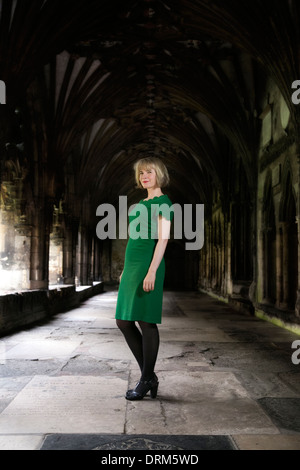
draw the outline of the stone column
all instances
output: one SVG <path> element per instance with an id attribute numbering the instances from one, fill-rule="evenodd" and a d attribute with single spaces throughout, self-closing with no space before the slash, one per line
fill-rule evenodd
<path id="1" fill-rule="evenodd" d="M 91 234 L 90 233 L 89 240 L 88 253 L 89 263 L 88 280 L 90 285 L 93 285 L 93 281 L 95 280 L 95 238 L 91 236 Z"/>
<path id="2" fill-rule="evenodd" d="M 78 246 L 78 254 L 77 258 L 78 266 L 78 274 L 80 285 L 86 285 L 87 283 L 86 268 L 86 260 L 85 239 L 85 230 L 82 226 L 79 231 Z"/>
<path id="3" fill-rule="evenodd" d="M 111 240 L 105 240 L 104 242 L 103 240 L 101 247 L 102 247 L 101 258 L 101 266 L 103 281 L 108 282 L 112 281 L 111 270 Z"/>
<path id="4" fill-rule="evenodd" d="M 283 265 L 282 276 L 283 298 L 283 302 L 282 307 L 286 309 L 288 308 L 289 304 L 289 261 L 288 263 L 289 257 L 289 253 L 288 230 L 288 226 L 286 222 L 282 222 L 283 240 Z"/>
<path id="5" fill-rule="evenodd" d="M 282 228 L 281 226 L 277 229 L 276 236 L 276 308 L 280 308 L 282 303 L 283 297 L 282 293 L 283 291 L 283 241 Z"/>
<path id="6" fill-rule="evenodd" d="M 295 313 L 297 317 L 300 317 L 300 252 L 299 248 L 300 238 L 300 223 L 299 225 L 300 216 L 296 216 L 297 229 L 298 237 L 298 280 L 297 297 L 295 307 Z M 300 200 L 300 190 L 299 193 L 298 197 Z M 300 166 L 299 163 L 299 158 L 298 161 L 298 166 Z"/>
<path id="7" fill-rule="evenodd" d="M 63 270 L 64 284 L 71 284 L 71 285 L 75 283 L 75 257 L 78 228 L 77 224 L 73 225 L 71 221 L 70 223 L 66 223 L 64 236 L 63 251 Z"/>
<path id="8" fill-rule="evenodd" d="M 264 273 L 266 268 L 265 264 L 266 264 L 265 252 L 264 239 L 264 230 L 260 230 L 258 235 L 257 254 L 257 273 L 256 284 L 257 282 L 256 294 L 257 302 L 259 303 L 264 302 L 266 290 L 265 292 Z"/>
<path id="9" fill-rule="evenodd" d="M 87 228 L 82 226 L 80 230 L 79 245 L 79 280 L 81 285 L 92 285 L 91 272 L 91 239 L 89 235 L 89 232 Z"/>
<path id="10" fill-rule="evenodd" d="M 101 281 L 101 257 L 100 246 L 100 242 L 96 237 L 94 240 L 94 280 L 97 281 Z"/>
<path id="11" fill-rule="evenodd" d="M 41 203 L 36 205 L 32 218 L 31 246 L 30 261 L 30 289 L 34 290 L 39 289 L 48 289 L 49 271 L 49 241 L 50 227 L 48 211 L 45 208 L 45 204 Z"/>
<path id="12" fill-rule="evenodd" d="M 298 280 L 297 297 L 295 307 L 295 313 L 297 317 L 300 317 L 300 252 L 299 248 L 300 242 L 300 192 L 299 188 L 300 182 L 300 158 L 299 149 L 298 151 L 297 159 L 298 175 L 298 188 L 297 201 L 296 208 L 297 206 L 296 212 L 297 210 L 296 217 L 297 228 L 298 238 Z M 299 140 L 298 142 L 298 150 L 299 148 Z"/>
<path id="13" fill-rule="evenodd" d="M 208 241 L 209 245 L 208 256 L 208 262 L 209 270 L 208 274 L 207 285 L 208 287 L 212 287 L 213 281 L 213 248 L 212 229 L 212 223 L 210 223 L 208 227 Z"/>
<path id="14" fill-rule="evenodd" d="M 231 224 L 230 219 L 229 219 L 226 225 L 226 231 L 227 235 L 225 243 L 225 249 L 226 253 L 225 260 L 225 264 L 227 267 L 227 273 L 226 290 L 228 295 L 232 295 L 233 290 L 232 271 L 232 252 L 231 254 L 232 248 L 232 228 Z"/>

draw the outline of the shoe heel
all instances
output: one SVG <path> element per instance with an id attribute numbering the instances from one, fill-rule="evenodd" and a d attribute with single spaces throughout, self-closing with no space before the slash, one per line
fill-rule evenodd
<path id="1" fill-rule="evenodd" d="M 157 397 L 158 387 L 158 383 L 154 385 L 150 390 L 150 395 L 152 399 L 155 399 Z"/>

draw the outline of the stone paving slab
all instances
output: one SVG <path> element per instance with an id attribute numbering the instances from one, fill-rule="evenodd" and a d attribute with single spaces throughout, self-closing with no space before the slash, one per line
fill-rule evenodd
<path id="1" fill-rule="evenodd" d="M 163 341 L 169 341 L 192 342 L 190 341 L 200 342 L 200 341 L 221 343 L 232 342 L 236 342 L 236 340 L 231 338 L 227 334 L 222 331 L 215 328 L 216 327 L 198 329 L 190 327 L 189 322 L 186 322 L 186 326 L 181 328 L 175 329 L 171 327 L 167 329 L 168 328 L 161 329 L 161 333 L 160 336 Z"/>
<path id="2" fill-rule="evenodd" d="M 288 451 L 295 450 L 300 450 L 300 436 L 290 435 L 283 435 L 283 434 L 272 436 L 262 434 L 264 435 L 237 435 L 233 436 L 234 441 L 238 448 L 242 450 L 259 450 L 263 451 L 266 450 L 270 451 L 283 450 L 281 451 L 288 450 Z"/>
<path id="3" fill-rule="evenodd" d="M 226 435 L 256 432 L 274 434 L 279 432 L 268 416 L 256 402 L 248 398 L 247 392 L 241 385 L 234 375 L 223 372 L 203 372 L 193 373 L 173 372 L 164 374 L 160 380 L 158 400 L 145 399 L 141 402 L 131 402 L 128 406 L 126 426 L 126 432 L 132 434 L 144 433 L 146 428 L 148 434 L 171 432 L 175 434 L 212 435 Z"/>
<path id="4" fill-rule="evenodd" d="M 59 358 L 64 357 L 69 358 L 74 351 L 80 344 L 80 340 L 74 341 L 68 339 L 64 340 L 46 339 L 41 340 L 37 340 L 28 342 L 23 342 L 7 350 L 3 353 L 1 358 L 2 362 L 6 361 L 10 359 L 35 360 L 42 360 Z"/>
<path id="5" fill-rule="evenodd" d="M 300 398 L 288 397 L 267 397 L 259 399 L 259 403 L 267 413 L 268 413 L 272 420 L 278 428 L 283 430 L 287 432 L 291 431 L 300 433 Z"/>
<path id="6" fill-rule="evenodd" d="M 66 376 L 62 377 L 41 377 L 37 376 L 32 379 L 12 401 L 0 415 L 0 433 L 4 434 L 8 431 L 17 434 L 80 433 L 104 433 L 121 433 L 124 428 L 124 418 L 126 407 L 124 396 L 127 389 L 127 382 L 120 379 L 109 377 Z"/>
<path id="7" fill-rule="evenodd" d="M 8 435 L 0 436 L 0 450 L 5 451 L 27 451 L 38 450 L 42 447 L 44 440 L 44 435 L 33 435 L 27 434 L 25 435 Z"/>

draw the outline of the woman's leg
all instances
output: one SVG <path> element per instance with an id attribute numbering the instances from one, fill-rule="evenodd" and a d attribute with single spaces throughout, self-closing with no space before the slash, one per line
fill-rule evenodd
<path id="1" fill-rule="evenodd" d="M 128 345 L 134 356 L 137 361 L 142 372 L 144 363 L 143 358 L 143 340 L 142 335 L 136 325 L 134 321 L 116 320 L 117 325 L 120 330 L 123 334 Z"/>
<path id="2" fill-rule="evenodd" d="M 142 373 L 141 378 L 134 390 L 128 390 L 126 394 L 126 399 L 131 400 L 141 400 L 150 390 L 151 397 L 156 399 L 158 386 L 158 380 L 154 372 L 159 346 L 159 334 L 157 325 L 140 321 L 139 324 L 141 331 L 136 327 L 135 322 L 122 320 L 117 320 L 117 325 L 123 334 L 127 343 L 139 365 Z"/>
<path id="3" fill-rule="evenodd" d="M 154 374 L 154 370 L 157 358 L 160 341 L 158 328 L 156 324 L 149 323 L 140 321 L 138 322 L 142 332 L 141 334 L 134 321 L 118 320 L 116 322 L 118 327 L 122 332 L 129 347 L 137 361 L 142 373 L 141 381 L 147 381 L 152 379 Z"/>
<path id="4" fill-rule="evenodd" d="M 148 381 L 153 379 L 154 375 L 154 371 L 157 358 L 160 341 L 158 328 L 156 324 L 155 324 L 140 321 L 138 322 L 142 332 L 143 361 L 142 374 L 141 381 Z"/>

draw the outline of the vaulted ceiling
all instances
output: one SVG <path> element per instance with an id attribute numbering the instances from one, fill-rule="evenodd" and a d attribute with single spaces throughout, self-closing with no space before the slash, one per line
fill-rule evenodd
<path id="1" fill-rule="evenodd" d="M 116 202 L 119 195 L 128 195 L 133 201 L 136 194 L 132 177 L 132 165 L 139 156 L 156 155 L 164 159 L 171 173 L 171 196 L 179 201 L 210 202 L 214 189 L 226 198 L 232 168 L 241 165 L 250 191 L 254 187 L 260 131 L 259 118 L 266 81 L 269 77 L 277 84 L 291 111 L 295 124 L 299 121 L 298 110 L 290 101 L 292 81 L 300 77 L 299 58 L 300 5 L 297 0 L 93 0 L 1 0 L 0 7 L 0 78 L 6 82 L 8 108 L 18 108 L 25 99 L 39 102 L 31 116 L 32 122 L 42 116 L 42 123 L 36 133 L 47 145 L 47 157 L 55 175 L 57 187 L 66 195 L 75 194 L 81 200 L 88 198 L 95 207 L 102 202 Z"/>

